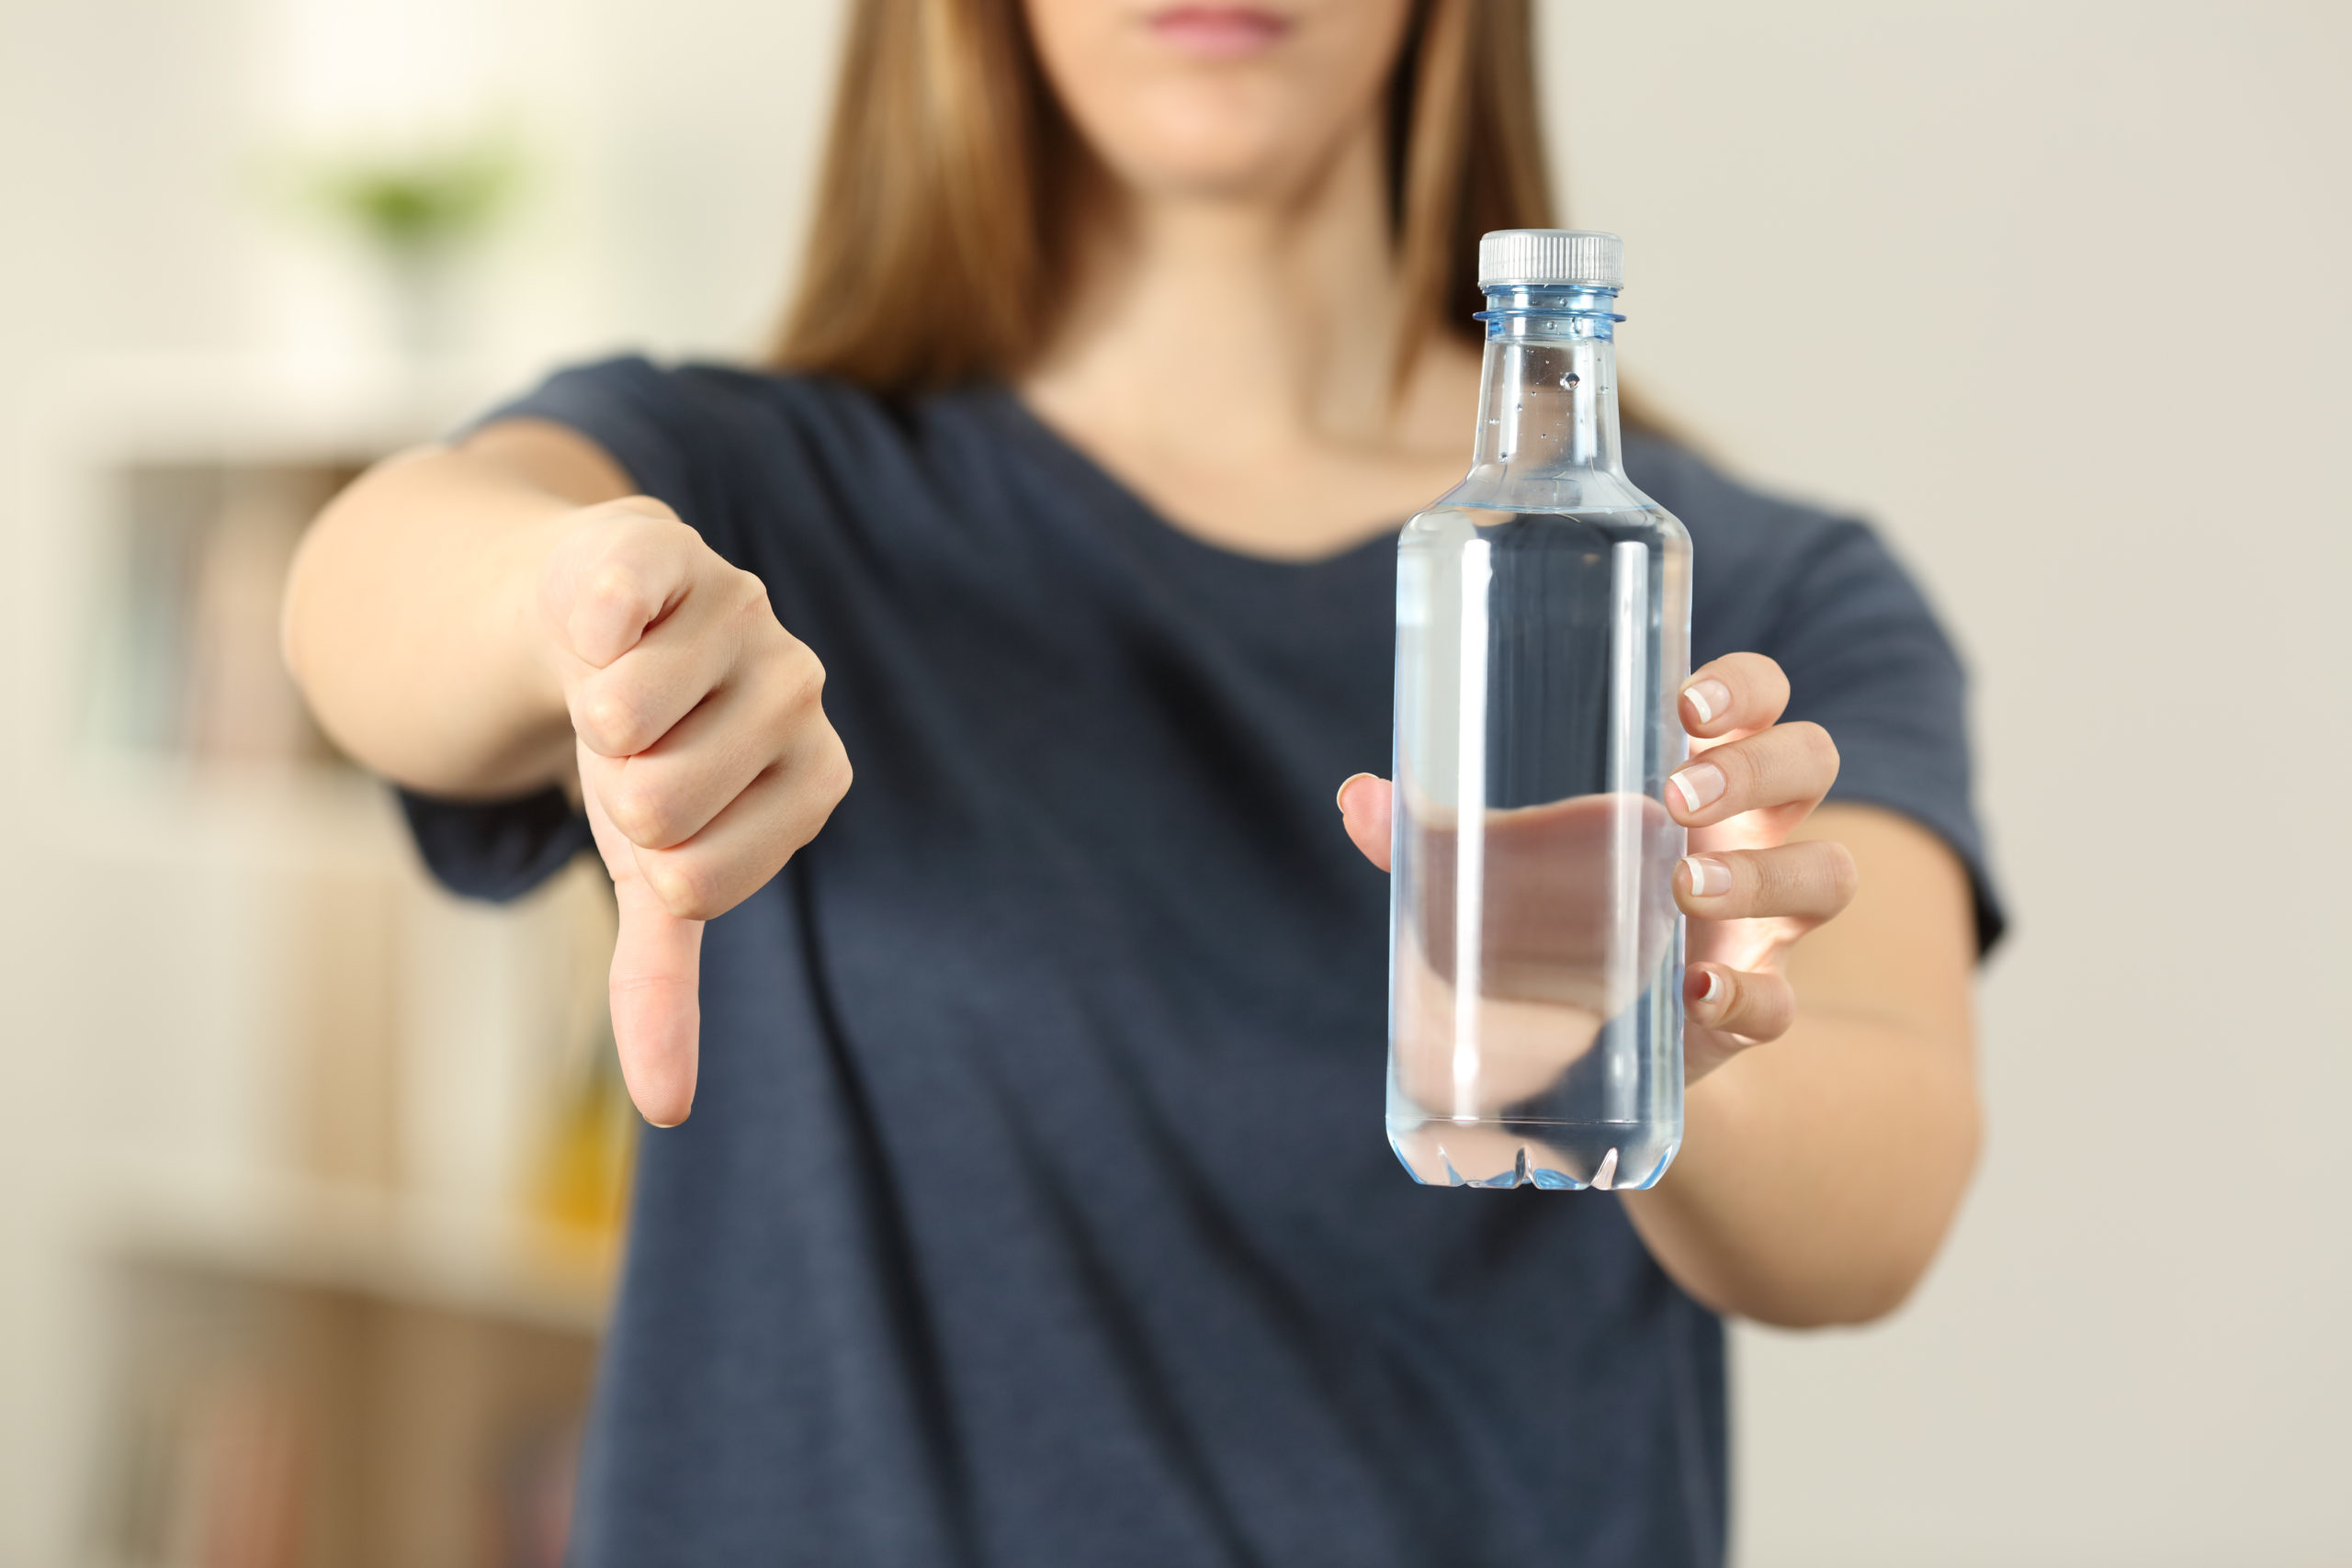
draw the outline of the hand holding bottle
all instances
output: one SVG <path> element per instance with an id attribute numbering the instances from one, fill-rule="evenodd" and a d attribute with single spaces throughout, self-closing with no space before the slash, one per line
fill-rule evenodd
<path id="1" fill-rule="evenodd" d="M 1794 994 L 1783 970 L 1785 954 L 1800 939 L 1846 908 L 1859 887 L 1854 860 L 1843 845 L 1828 840 L 1787 841 L 1790 834 L 1817 808 L 1838 773 L 1839 757 L 1830 735 L 1816 723 L 1779 721 L 1790 695 L 1787 679 L 1774 660 L 1740 652 L 1705 665 L 1683 687 L 1678 711 L 1694 743 L 1692 759 L 1671 776 L 1666 796 L 1675 819 L 1690 829 L 1688 854 L 1673 874 L 1676 900 L 1690 919 L 1686 983 L 1686 1081 L 1695 1081 L 1747 1045 L 1779 1037 L 1794 1020 Z"/>
<path id="2" fill-rule="evenodd" d="M 1835 743 L 1818 724 L 1778 722 L 1790 691 L 1778 663 L 1758 654 L 1727 655 L 1702 668 L 1683 685 L 1677 709 L 1697 753 L 1669 778 L 1664 805 L 1675 822 L 1690 829 L 1689 853 L 1672 872 L 1673 898 L 1690 920 L 1685 984 L 1685 1081 L 1695 1081 L 1742 1048 L 1782 1034 L 1795 1015 L 1793 993 L 1782 969 L 1786 953 L 1798 940 L 1845 908 L 1857 889 L 1855 865 L 1843 846 L 1828 841 L 1787 842 L 1789 834 L 1816 808 L 1838 774 Z M 1390 870 L 1392 788 L 1387 781 L 1359 773 L 1341 785 L 1339 802 L 1349 836 L 1375 865 Z M 1577 941 L 1574 922 L 1565 917 L 1525 933 L 1527 941 L 1550 936 L 1569 955 L 1600 944 Z M 1554 844 L 1548 861 L 1599 875 L 1606 858 L 1596 831 L 1592 849 L 1562 859 Z M 1504 866 L 1514 861 L 1508 832 L 1490 838 L 1490 854 Z M 1565 816 L 1544 835 L 1575 846 L 1572 819 Z M 1607 799 L 1596 796 L 1562 805 L 1597 807 Z M 1601 984 L 1599 958 L 1593 960 L 1593 986 Z"/>
<path id="3" fill-rule="evenodd" d="M 619 924 L 610 978 L 611 1015 L 623 1073 L 638 1110 L 656 1126 L 681 1122 L 691 1109 L 697 1070 L 699 956 L 702 925 L 763 886 L 821 827 L 850 784 L 851 766 L 820 704 L 825 672 L 815 656 L 779 625 L 759 579 L 727 563 L 662 502 L 634 496 L 577 512 L 547 558 L 538 581 L 538 619 L 575 732 L 582 799 L 616 892 Z"/>

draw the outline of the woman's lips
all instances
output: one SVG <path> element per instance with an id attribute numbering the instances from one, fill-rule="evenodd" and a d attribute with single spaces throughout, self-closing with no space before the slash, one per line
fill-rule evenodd
<path id="1" fill-rule="evenodd" d="M 1174 6 L 1152 14 L 1148 22 L 1157 39 L 1186 52 L 1206 57 L 1229 58 L 1262 51 L 1281 40 L 1292 26 L 1288 17 L 1269 11 L 1243 6 Z"/>

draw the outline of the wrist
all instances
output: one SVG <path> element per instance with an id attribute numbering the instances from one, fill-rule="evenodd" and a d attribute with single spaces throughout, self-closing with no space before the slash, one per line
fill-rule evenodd
<path id="1" fill-rule="evenodd" d="M 556 502 L 538 516 L 523 524 L 509 537 L 509 559 L 503 572 L 497 612 L 502 634 L 520 668 L 526 671 L 526 683 L 533 707 L 542 721 L 570 728 L 565 663 L 554 628 L 549 626 L 544 606 L 545 581 L 552 557 L 579 524 L 580 508 Z"/>
<path id="2" fill-rule="evenodd" d="M 548 558 L 574 525 L 577 507 L 550 497 L 544 505 L 533 505 L 500 531 L 497 547 L 484 554 L 488 573 L 478 604 L 475 637 L 492 653 L 487 670 L 497 671 L 506 714 L 492 728 L 510 737 L 503 759 L 486 760 L 485 773 L 521 789 L 563 778 L 571 771 L 572 734 L 562 664 L 540 608 L 541 582 Z"/>

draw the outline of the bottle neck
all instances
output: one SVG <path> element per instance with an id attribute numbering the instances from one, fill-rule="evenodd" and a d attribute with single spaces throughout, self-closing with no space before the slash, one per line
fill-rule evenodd
<path id="1" fill-rule="evenodd" d="M 1487 325 L 1481 400 L 1473 470 L 1498 464 L 1518 479 L 1577 469 L 1623 475 L 1613 338 L 1615 290 L 1589 288 L 1532 288 L 1512 286 L 1487 289 L 1488 309 L 1477 317 Z"/>

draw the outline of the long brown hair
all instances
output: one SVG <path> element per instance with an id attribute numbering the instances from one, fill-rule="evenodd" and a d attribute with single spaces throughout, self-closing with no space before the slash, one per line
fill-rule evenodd
<path id="1" fill-rule="evenodd" d="M 1016 377 L 1049 341 L 1060 296 L 1053 282 L 1065 254 L 1069 158 L 1075 140 L 1036 56 L 1018 0 L 859 0 L 853 13 L 798 291 L 769 357 L 776 367 L 834 374 L 888 396 L 906 396 L 978 378 Z M 1403 300 L 1399 378 L 1431 330 L 1470 333 L 1481 299 L 1474 276 L 1477 239 L 1489 229 L 1553 226 L 1553 206 L 1534 78 L 1530 0 L 1419 0 L 1388 95 L 1391 194 Z"/>

